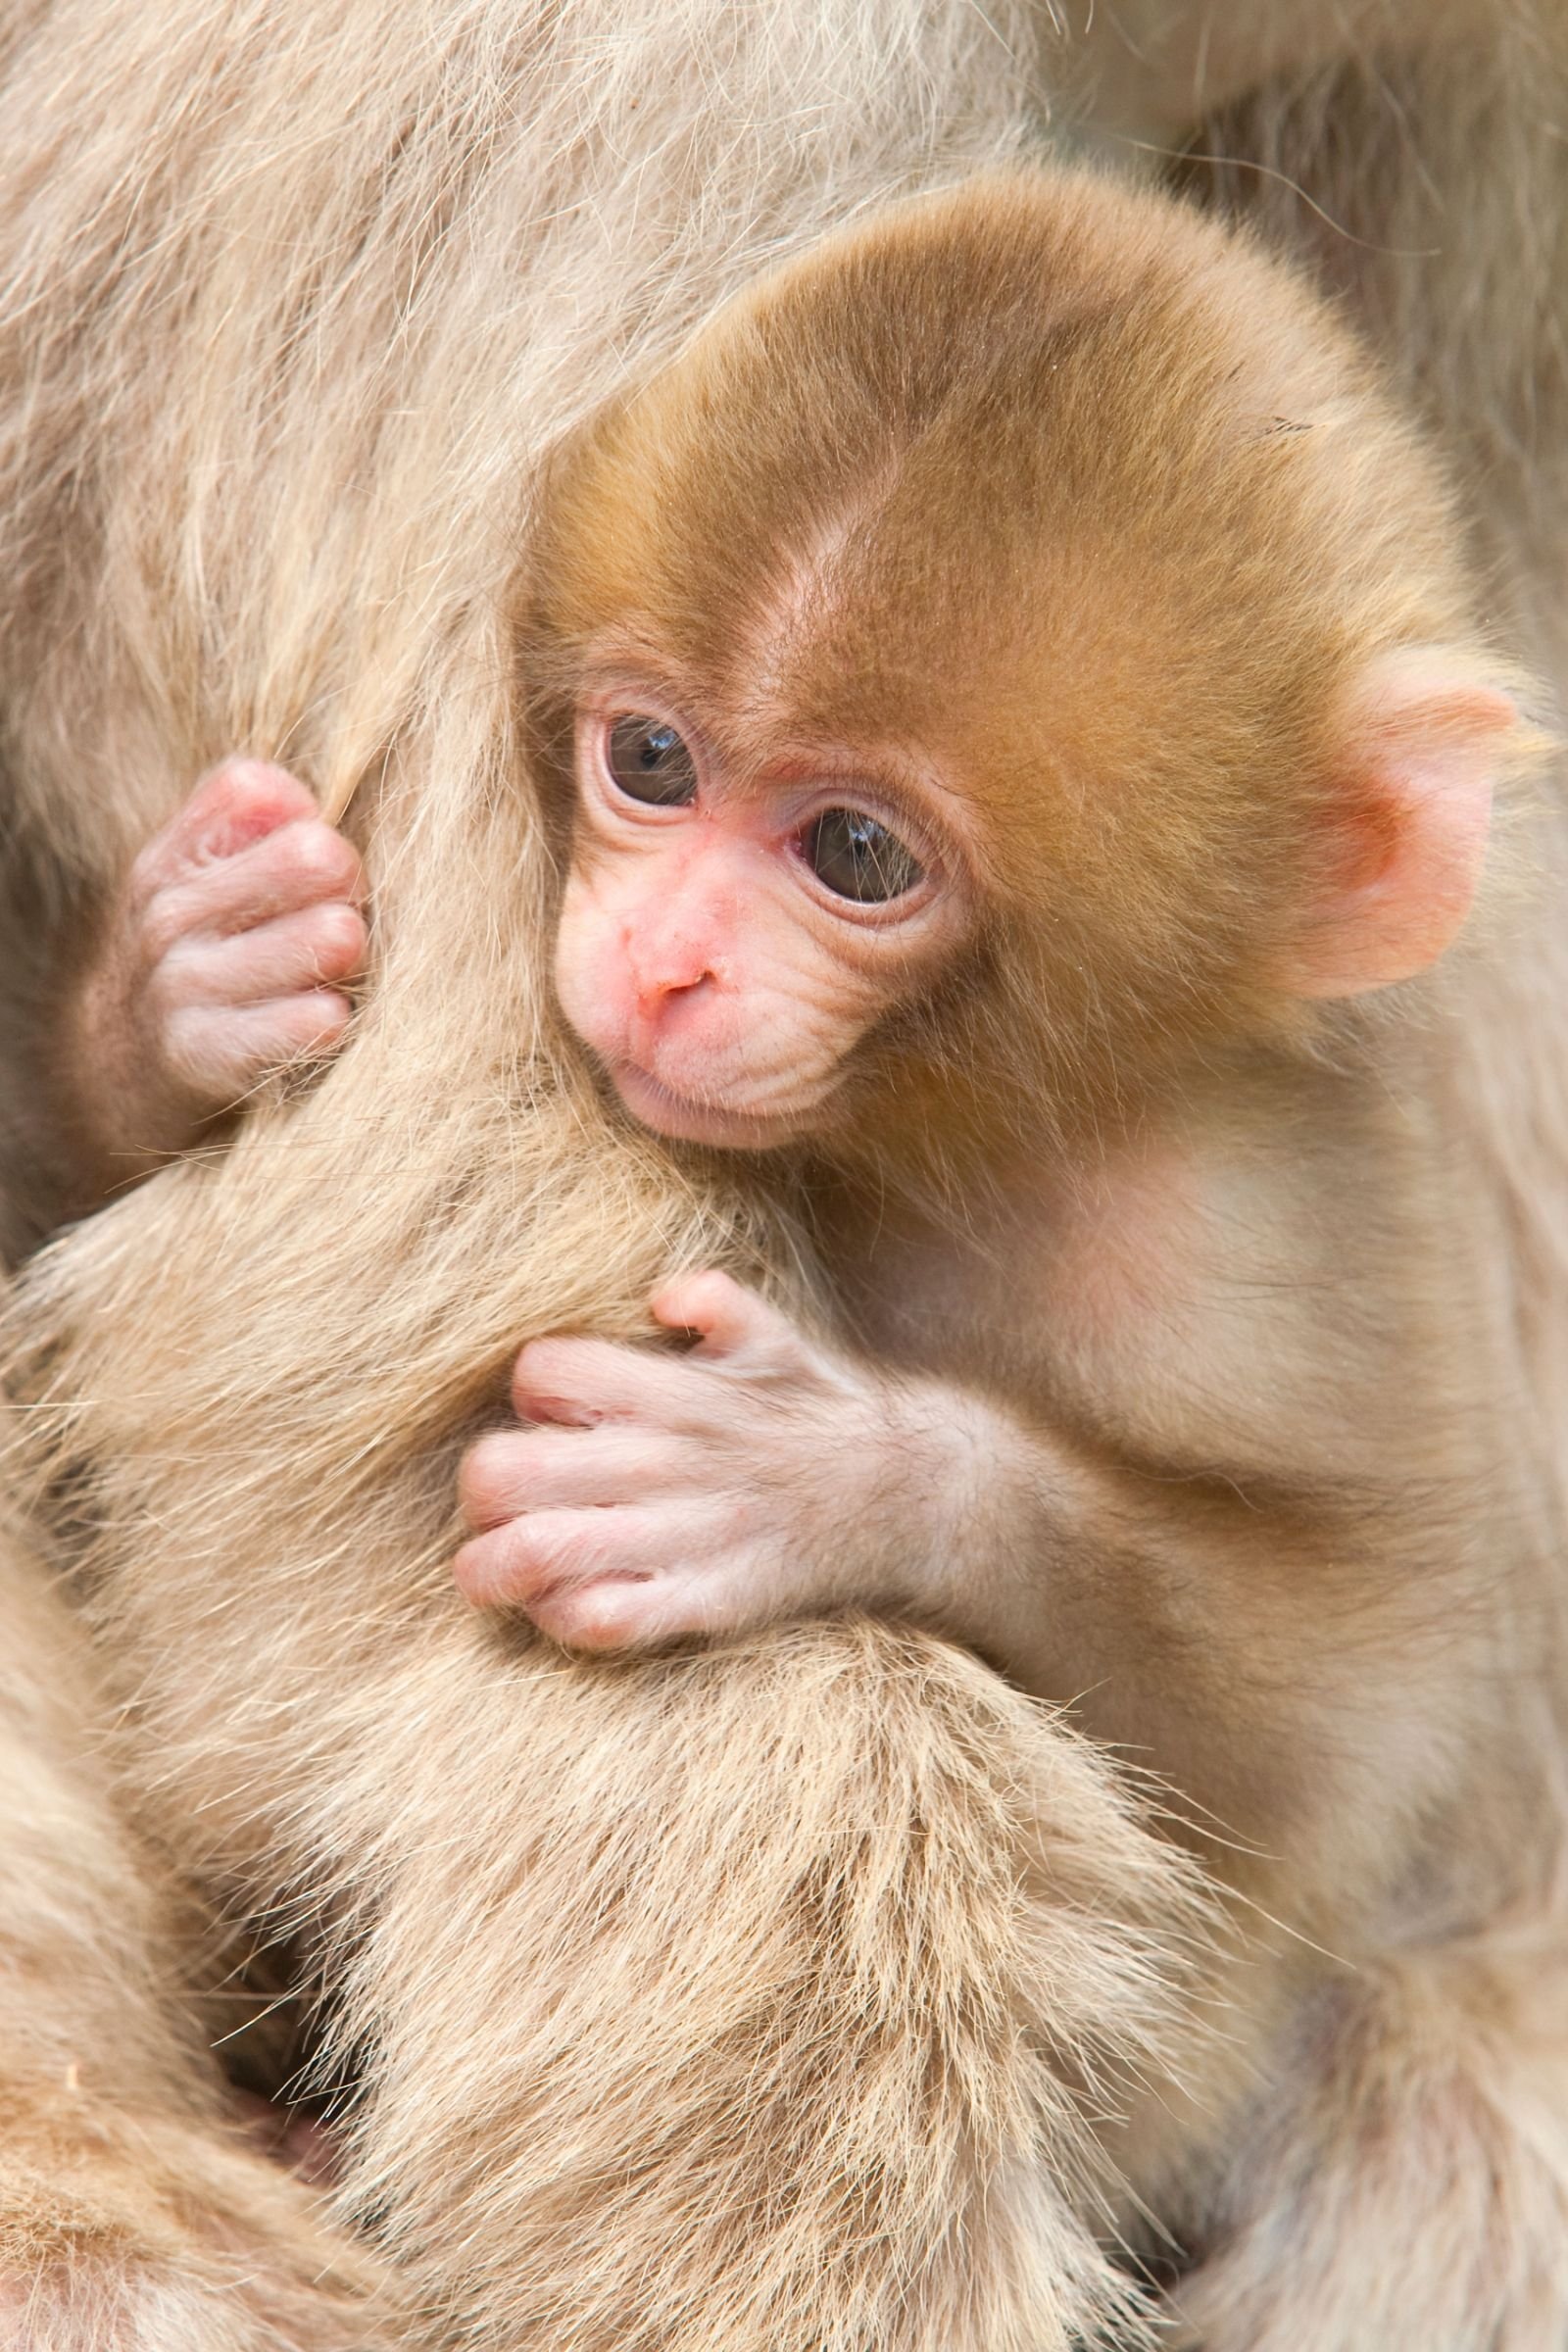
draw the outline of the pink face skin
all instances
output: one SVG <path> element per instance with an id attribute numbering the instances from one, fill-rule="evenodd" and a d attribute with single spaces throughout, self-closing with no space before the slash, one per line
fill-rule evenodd
<path id="1" fill-rule="evenodd" d="M 565 1017 L 602 1062 L 626 1106 L 644 1125 L 672 1138 L 734 1149 L 760 1151 L 808 1131 L 834 1091 L 847 1054 L 872 1022 L 954 950 L 970 917 L 953 817 L 936 786 L 844 755 L 787 759 L 734 774 L 658 691 L 616 680 L 580 708 L 576 740 L 577 825 L 557 948 L 556 986 Z M 670 731 L 669 772 L 642 787 L 680 794 L 667 802 L 642 797 L 638 749 L 656 744 L 651 728 Z M 864 845 L 858 854 L 846 838 L 852 819 Z"/>

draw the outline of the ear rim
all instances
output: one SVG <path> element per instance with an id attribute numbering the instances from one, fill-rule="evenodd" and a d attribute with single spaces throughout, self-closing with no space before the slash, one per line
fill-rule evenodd
<path id="1" fill-rule="evenodd" d="M 1365 874 L 1321 895 L 1288 956 L 1285 979 L 1291 995 L 1308 1000 L 1350 1000 L 1420 977 L 1450 949 L 1471 914 L 1485 863 L 1495 788 L 1542 743 L 1522 713 L 1518 675 L 1466 650 L 1424 645 L 1379 655 L 1362 670 L 1337 720 L 1346 809 L 1369 848 Z"/>

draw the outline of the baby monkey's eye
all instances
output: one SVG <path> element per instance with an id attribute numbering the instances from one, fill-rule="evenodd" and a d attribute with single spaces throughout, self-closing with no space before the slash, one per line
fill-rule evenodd
<path id="1" fill-rule="evenodd" d="M 676 728 L 646 715 L 628 715 L 614 720 L 610 728 L 607 755 L 610 773 L 618 789 L 637 802 L 665 806 L 687 805 L 695 799 L 698 784 L 691 752 Z"/>
<path id="2" fill-rule="evenodd" d="M 827 809 L 810 824 L 802 839 L 802 854 L 819 880 L 837 896 L 861 903 L 884 903 L 907 893 L 923 878 L 923 869 L 909 849 L 884 825 L 863 811 L 840 808 Z"/>

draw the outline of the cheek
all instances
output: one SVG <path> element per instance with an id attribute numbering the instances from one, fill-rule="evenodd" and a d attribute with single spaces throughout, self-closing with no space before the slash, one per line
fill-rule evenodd
<path id="1" fill-rule="evenodd" d="M 823 944 L 774 906 L 757 906 L 734 942 L 719 984 L 671 1008 L 653 1045 L 649 1062 L 660 1078 L 678 1092 L 721 1099 L 735 1105 L 797 1115 L 825 1098 L 858 1041 L 884 1006 L 883 992 L 844 968 Z"/>
<path id="2" fill-rule="evenodd" d="M 590 1046 L 607 1047 L 624 1022 L 631 996 L 631 983 L 614 914 L 580 876 L 573 874 L 566 887 L 557 927 L 554 978 L 558 1003 L 570 1027 Z"/>
<path id="3" fill-rule="evenodd" d="M 564 893 L 557 935 L 555 980 L 560 1008 L 578 1037 L 610 1064 L 634 1065 L 676 1094 L 768 1115 L 802 1111 L 830 1093 L 844 1059 L 900 990 L 893 975 L 846 961 L 763 873 L 720 878 L 725 886 L 692 890 L 686 862 L 640 858 L 577 867 Z M 649 1008 L 646 970 L 685 971 L 710 973 L 705 985 L 672 991 Z"/>

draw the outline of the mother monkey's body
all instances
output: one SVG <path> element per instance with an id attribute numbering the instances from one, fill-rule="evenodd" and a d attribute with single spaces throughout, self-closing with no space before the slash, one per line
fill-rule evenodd
<path id="1" fill-rule="evenodd" d="M 878 1628 L 814 1627 L 706 1659 L 598 1674 L 503 1642 L 455 1611 L 447 1581 L 456 1454 L 520 1337 L 567 1321 L 627 1333 L 672 1264 L 791 1265 L 789 1236 L 756 1198 L 691 1179 L 617 1130 L 548 1046 L 527 900 L 548 887 L 515 738 L 509 612 L 535 459 L 634 362 L 652 365 L 759 262 L 859 203 L 1015 150 L 1044 78 L 1029 23 L 950 10 L 691 13 L 456 7 L 402 35 L 381 7 L 235 6 L 220 30 L 184 0 L 160 12 L 21 9 L 9 23 L 0 483 L 9 559 L 0 646 L 16 871 L 66 928 L 205 762 L 240 742 L 302 765 L 334 807 L 351 793 L 379 909 L 376 986 L 352 1051 L 316 1095 L 71 1237 L 29 1276 L 24 1310 L 64 1414 L 43 1417 L 88 1607 L 135 1707 L 131 1754 L 155 1828 L 213 1894 L 318 1928 L 348 2062 L 373 2051 L 347 2193 L 386 2223 L 432 2328 L 479 2345 L 1039 2352 L 1127 2317 L 1130 2295 L 1093 2240 L 1105 2208 L 1099 2089 L 1167 2048 L 1189 1882 L 1105 1764 L 940 1643 Z M 1568 2061 L 1551 2022 L 1560 1929 L 1548 1902 L 1561 1825 L 1546 1774 L 1524 1793 L 1494 1776 L 1469 1827 L 1511 1911 L 1509 1933 L 1421 1949 L 1430 1888 L 1398 1889 L 1404 1955 L 1359 1973 L 1252 1972 L 1285 2016 L 1250 2103 L 1207 2079 L 1233 2170 L 1178 2159 L 1202 2200 L 1166 2202 L 1207 2259 L 1183 2292 L 1215 2352 L 1535 2351 L 1568 2307 Z M 1465 1305 L 1506 1417 L 1475 1542 L 1540 1757 L 1559 1755 L 1553 1685 L 1562 1408 L 1563 1057 L 1537 1007 L 1568 1003 L 1546 918 L 1477 971 L 1458 1036 L 1505 1034 L 1544 1065 L 1527 1101 L 1483 1059 L 1432 1107 L 1474 1201 Z M 1389 146 L 1396 228 L 1357 217 L 1377 315 L 1422 317 L 1450 267 L 1478 301 L 1506 273 L 1470 236 L 1480 78 L 1504 92 L 1524 172 L 1563 84 L 1559 34 L 1514 56 L 1484 10 L 1485 66 L 1412 68 Z M 1483 374 L 1443 377 L 1440 422 L 1487 462 L 1506 589 L 1540 667 L 1560 675 L 1561 389 L 1515 288 Z M 1396 161 L 1413 120 L 1425 171 L 1451 173 L 1466 250 L 1430 262 Z M 89 2329 L 47 2310 L 55 2346 L 180 2340 L 98 2310 Z M 1263 104 L 1254 130 L 1312 182 L 1313 126 Z M 173 2259 L 161 2308 L 204 2343 L 197 2286 Z M 15 1198 L 47 1197 L 52 1140 L 23 1136 Z M 1136 105 L 1156 142 L 1202 108 L 1179 92 Z M 281 2340 L 240 2287 L 227 2312 L 238 2345 Z M 1227 101 L 1275 61 L 1259 45 L 1227 58 Z M 1162 2195 L 1159 2102 L 1134 2154 Z M 124 2264 L 172 2257 L 129 2217 Z M 1506 274 L 1529 268 L 1508 216 Z M 29 970 L 7 998 L 50 1002 Z M 1551 219 L 1555 181 L 1519 210 Z"/>

